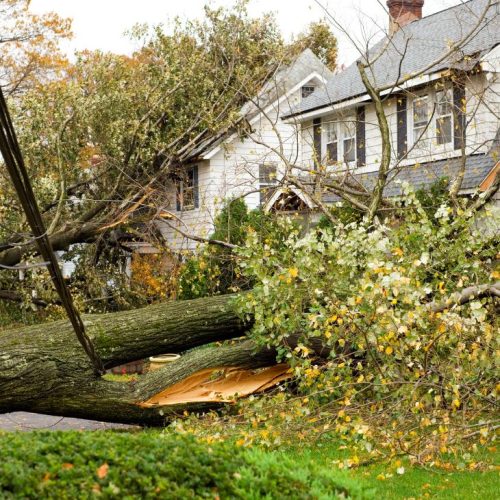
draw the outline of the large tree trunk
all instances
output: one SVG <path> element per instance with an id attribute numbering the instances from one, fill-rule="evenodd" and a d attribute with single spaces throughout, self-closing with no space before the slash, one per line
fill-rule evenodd
<path id="1" fill-rule="evenodd" d="M 232 345 L 193 350 L 170 366 L 143 376 L 137 383 L 119 383 L 106 381 L 94 375 L 89 361 L 77 340 L 68 321 L 51 323 L 0 332 L 0 413 L 20 410 L 65 416 L 71 416 L 102 420 L 156 425 L 164 422 L 176 413 L 209 408 L 215 405 L 209 403 L 151 408 L 143 408 L 138 405 L 175 383 L 202 369 L 234 366 L 257 367 L 275 364 L 275 353 L 268 351 L 256 352 L 252 343 L 239 341 Z M 132 311 L 83 317 L 86 327 L 106 367 L 110 368 L 127 362 L 166 352 L 181 352 L 200 345 L 243 336 L 247 328 L 232 310 L 230 303 L 232 296 L 225 296 L 155 305 Z"/>

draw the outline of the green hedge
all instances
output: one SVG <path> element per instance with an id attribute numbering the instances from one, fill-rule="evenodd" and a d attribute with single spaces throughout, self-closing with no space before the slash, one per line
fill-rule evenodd
<path id="1" fill-rule="evenodd" d="M 44 432 L 0 434 L 0 498 L 52 498 L 63 499 L 98 498 L 110 499 L 161 498 L 176 499 L 199 498 L 288 498 L 292 499 L 323 498 L 372 498 L 372 494 L 338 472 L 301 464 L 278 454 L 254 449 L 244 449 L 228 443 L 208 444 L 198 442 L 192 438 L 151 431 L 133 433 L 106 431 L 102 432 Z"/>

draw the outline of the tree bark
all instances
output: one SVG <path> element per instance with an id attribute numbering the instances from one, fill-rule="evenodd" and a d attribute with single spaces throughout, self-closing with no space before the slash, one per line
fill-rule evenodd
<path id="1" fill-rule="evenodd" d="M 161 424 L 178 411 L 197 410 L 214 406 L 210 404 L 182 405 L 182 409 L 174 407 L 162 408 L 140 408 L 137 404 L 201 369 L 213 367 L 237 366 L 256 367 L 275 364 L 275 354 L 270 351 L 255 352 L 252 342 L 239 342 L 234 345 L 196 350 L 188 353 L 173 365 L 143 376 L 137 384 L 110 382 L 95 376 L 90 363 L 67 321 L 56 322 L 0 332 L 0 412 L 26 411 L 120 422 L 147 424 Z M 166 352 L 178 353 L 201 345 L 243 336 L 248 328 L 234 312 L 231 306 L 232 295 L 195 300 L 165 303 L 125 312 L 100 315 L 88 315 L 83 317 L 86 328 L 107 368 Z"/>

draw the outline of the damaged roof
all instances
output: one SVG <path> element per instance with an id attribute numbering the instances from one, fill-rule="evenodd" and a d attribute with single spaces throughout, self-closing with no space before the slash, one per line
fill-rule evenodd
<path id="1" fill-rule="evenodd" d="M 241 119 L 250 121 L 260 114 L 261 110 L 272 104 L 298 84 L 315 72 L 326 81 L 334 75 L 314 53 L 311 49 L 307 48 L 299 54 L 293 62 L 286 66 L 282 66 L 266 83 L 257 97 L 253 100 L 247 101 L 242 107 L 240 111 Z M 199 145 L 192 153 L 193 158 L 208 154 L 211 151 L 216 148 L 235 132 L 235 128 L 228 130 L 222 131 L 208 138 Z"/>

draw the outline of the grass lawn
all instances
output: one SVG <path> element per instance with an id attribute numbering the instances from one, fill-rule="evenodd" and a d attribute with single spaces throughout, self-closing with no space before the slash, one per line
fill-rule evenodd
<path id="1" fill-rule="evenodd" d="M 460 459 L 451 458 L 447 461 L 453 465 L 454 471 L 449 471 L 434 467 L 424 468 L 411 465 L 405 458 L 400 463 L 368 465 L 345 471 L 347 477 L 355 479 L 362 484 L 376 488 L 378 499 L 399 499 L 422 498 L 457 499 L 463 500 L 470 499 L 478 500 L 499 498 L 500 485 L 498 468 L 494 470 L 494 466 L 498 461 L 498 453 L 484 450 L 469 458 L 468 463 L 475 463 L 480 464 L 482 470 L 466 470 L 469 464 L 462 464 Z M 323 442 L 314 449 L 305 446 L 303 450 L 299 448 L 280 452 L 302 464 L 312 462 L 321 467 L 327 467 L 337 461 L 347 457 L 335 443 L 327 444 Z M 397 469 L 403 474 L 398 474 Z"/>
<path id="2" fill-rule="evenodd" d="M 324 441 L 313 446 L 305 443 L 277 451 L 241 447 L 228 442 L 206 444 L 191 437 L 158 430 L 130 431 L 86 431 L 11 433 L 0 433 L 0 498 L 72 498 L 131 498 L 243 498 L 289 498 L 293 499 L 348 498 L 371 499 L 426 498 L 489 499 L 498 498 L 498 472 L 488 469 L 498 455 L 490 451 L 477 454 L 461 466 L 459 460 L 449 459 L 450 463 L 464 467 L 473 461 L 482 465 L 483 471 L 450 471 L 413 467 L 407 462 L 369 465 L 347 470 L 339 470 L 337 462 L 346 458 L 346 452 L 334 443 Z"/>

